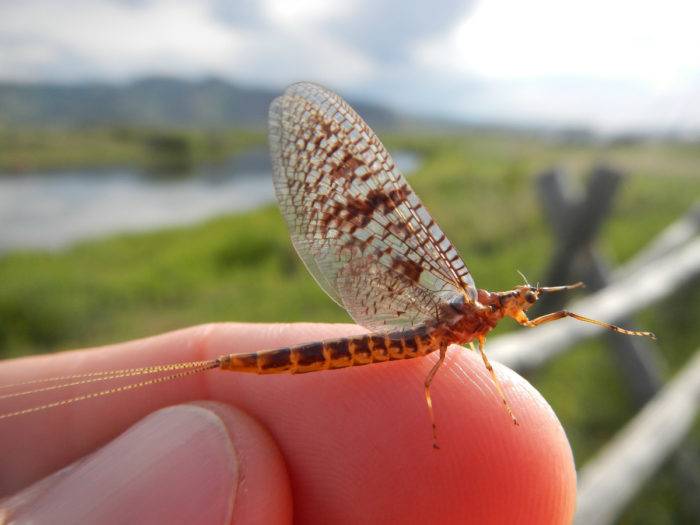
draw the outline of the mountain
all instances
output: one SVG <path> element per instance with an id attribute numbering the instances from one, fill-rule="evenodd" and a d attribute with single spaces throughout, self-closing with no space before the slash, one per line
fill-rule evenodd
<path id="1" fill-rule="evenodd" d="M 0 83 L 0 125 L 66 126 L 70 127 L 104 125 L 221 127 L 253 126 L 262 127 L 266 125 L 268 107 L 272 99 L 283 91 L 266 88 L 246 87 L 215 78 L 194 81 L 165 77 L 149 77 L 126 84 L 92 83 L 75 84 Z M 399 118 L 391 111 L 378 105 L 351 101 L 352 106 L 373 126 L 382 127 L 394 126 Z"/>

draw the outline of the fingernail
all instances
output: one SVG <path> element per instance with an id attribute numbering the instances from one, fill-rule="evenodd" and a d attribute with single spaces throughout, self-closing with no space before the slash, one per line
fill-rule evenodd
<path id="1" fill-rule="evenodd" d="M 6 521 L 31 521 L 40 523 L 229 523 L 238 488 L 239 464 L 233 444 L 222 420 L 213 412 L 201 406 L 182 405 L 158 411 L 144 419 L 98 451 L 4 502 Z"/>

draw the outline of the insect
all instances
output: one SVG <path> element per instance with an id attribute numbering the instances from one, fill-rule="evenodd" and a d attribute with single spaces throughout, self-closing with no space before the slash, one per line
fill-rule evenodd
<path id="1" fill-rule="evenodd" d="M 361 325 L 371 331 L 367 334 L 251 353 L 225 355 L 212 360 L 58 377 L 32 383 L 31 390 L 7 394 L 1 397 L 13 397 L 74 385 L 157 373 L 154 378 L 0 415 L 0 420 L 170 380 L 213 369 L 262 374 L 304 373 L 414 358 L 438 351 L 439 357 L 423 384 L 432 428 L 433 446 L 438 448 L 430 384 L 443 363 L 449 344 L 478 344 L 478 350 L 509 416 L 518 424 L 485 351 L 485 336 L 506 316 L 524 326 L 533 327 L 568 316 L 624 334 L 653 337 L 651 332 L 633 331 L 564 310 L 529 319 L 525 312 L 544 294 L 579 288 L 583 283 L 552 287 L 523 284 L 502 293 L 478 289 L 464 262 L 398 170 L 383 144 L 353 109 L 338 95 L 313 83 L 300 83 L 290 86 L 282 96 L 274 100 L 269 111 L 269 137 L 276 196 L 298 254 L 320 286 Z"/>

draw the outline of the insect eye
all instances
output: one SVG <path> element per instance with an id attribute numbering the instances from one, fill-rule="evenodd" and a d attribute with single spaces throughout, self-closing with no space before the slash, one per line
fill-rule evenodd
<path id="1" fill-rule="evenodd" d="M 526 301 L 530 303 L 534 303 L 536 300 L 537 299 L 535 294 L 532 292 L 527 292 L 525 295 L 525 297 Z"/>

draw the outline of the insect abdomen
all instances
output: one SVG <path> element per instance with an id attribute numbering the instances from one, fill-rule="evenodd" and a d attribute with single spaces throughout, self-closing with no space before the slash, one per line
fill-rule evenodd
<path id="1" fill-rule="evenodd" d="M 295 346 L 243 354 L 231 354 L 220 358 L 220 369 L 261 374 L 294 373 L 302 373 L 370 364 L 374 363 L 422 356 L 435 350 L 428 335 L 411 332 L 405 332 L 399 336 L 370 334 L 361 336 L 316 342 Z"/>

